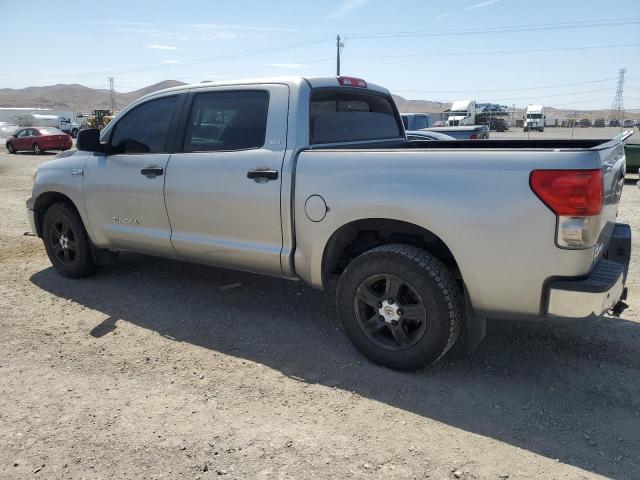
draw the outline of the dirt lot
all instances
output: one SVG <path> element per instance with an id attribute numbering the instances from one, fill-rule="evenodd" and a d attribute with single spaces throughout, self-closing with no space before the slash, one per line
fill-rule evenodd
<path id="1" fill-rule="evenodd" d="M 50 157 L 0 154 L 0 163 L 0 478 L 240 478 L 374 478 L 495 479 L 640 477 L 640 262 L 635 259 L 630 275 L 630 306 L 621 319 L 609 318 L 588 324 L 550 325 L 491 322 L 487 338 L 474 353 L 446 360 L 426 371 L 407 375 L 368 364 L 351 346 L 335 325 L 331 298 L 295 282 L 127 254 L 92 278 L 71 281 L 54 274 L 38 238 L 26 236 L 24 201 L 30 192 L 32 169 Z M 620 217 L 633 225 L 635 252 L 640 251 L 640 190 L 630 180 L 624 188 Z"/>

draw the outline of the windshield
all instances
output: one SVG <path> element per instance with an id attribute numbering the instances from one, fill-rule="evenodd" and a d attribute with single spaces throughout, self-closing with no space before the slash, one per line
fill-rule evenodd
<path id="1" fill-rule="evenodd" d="M 451 111 L 449 114 L 449 116 L 467 116 L 468 114 L 468 112 L 466 111 Z"/>
<path id="2" fill-rule="evenodd" d="M 386 139 L 396 139 L 402 136 L 402 130 L 396 116 L 394 108 L 390 97 L 371 93 L 363 93 L 344 90 L 324 89 L 312 92 L 310 111 L 310 144 L 319 144 Z"/>
<path id="3" fill-rule="evenodd" d="M 528 115 L 527 113 L 527 118 L 532 119 L 540 119 L 542 118 L 542 114 L 529 113 Z"/>

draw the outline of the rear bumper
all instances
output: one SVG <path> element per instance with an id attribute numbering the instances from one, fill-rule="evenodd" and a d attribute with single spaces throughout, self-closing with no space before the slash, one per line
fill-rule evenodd
<path id="1" fill-rule="evenodd" d="M 626 295 L 625 286 L 631 251 L 631 230 L 629 225 L 616 224 L 607 250 L 588 275 L 577 279 L 563 279 L 553 280 L 548 287 L 547 316 L 551 319 L 582 319 L 599 317 L 612 308 Z"/>

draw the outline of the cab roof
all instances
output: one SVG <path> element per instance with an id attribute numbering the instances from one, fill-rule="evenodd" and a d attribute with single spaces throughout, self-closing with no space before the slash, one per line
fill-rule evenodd
<path id="1" fill-rule="evenodd" d="M 336 87 L 342 87 L 339 82 L 337 77 L 312 77 L 290 76 L 283 76 L 281 77 L 269 77 L 214 81 L 205 81 L 200 83 L 184 85 L 161 90 L 147 94 L 143 98 L 148 97 L 167 92 L 178 92 L 188 90 L 192 90 L 214 86 L 234 86 L 264 84 L 274 83 L 287 85 L 291 88 L 303 88 L 307 86 L 311 88 Z M 354 88 L 360 88 L 363 90 L 372 90 L 382 93 L 389 94 L 389 91 L 384 87 L 366 82 L 366 88 L 362 87 L 351 87 Z"/>

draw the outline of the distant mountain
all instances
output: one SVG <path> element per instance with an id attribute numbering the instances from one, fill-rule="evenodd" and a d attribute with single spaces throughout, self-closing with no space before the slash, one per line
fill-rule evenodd
<path id="1" fill-rule="evenodd" d="M 90 112 L 95 109 L 108 109 L 110 105 L 110 94 L 108 89 L 95 89 L 77 84 L 58 84 L 49 86 L 37 87 L 29 87 L 22 89 L 0 89 L 0 107 L 50 108 L 55 110 L 64 111 Z M 451 102 L 437 102 L 425 100 L 409 100 L 397 95 L 392 95 L 400 112 L 414 113 L 418 112 L 439 113 L 451 108 Z M 176 80 L 166 80 L 128 93 L 116 93 L 116 110 L 120 110 L 133 101 L 142 96 L 155 91 L 186 84 Z M 576 110 L 576 118 L 608 118 L 609 110 Z M 570 118 L 575 112 L 565 109 L 555 109 L 549 106 L 545 106 L 548 114 L 560 118 Z M 640 111 L 627 110 L 628 118 L 640 118 Z M 524 111 L 519 107 L 513 115 L 514 118 L 522 118 Z"/>
<path id="2" fill-rule="evenodd" d="M 443 112 L 451 107 L 452 103 L 446 103 L 423 100 L 408 100 L 400 96 L 394 94 L 393 97 L 400 112 L 405 113 L 434 112 Z"/>
<path id="3" fill-rule="evenodd" d="M 95 89 L 77 84 L 60 84 L 51 86 L 35 87 L 29 87 L 22 89 L 0 89 L 0 107 L 14 107 L 49 108 L 57 110 L 63 110 L 86 112 L 96 109 L 105 109 L 110 108 L 110 93 L 108 89 Z M 166 88 L 184 85 L 184 83 L 174 80 L 166 80 L 135 91 L 124 93 L 116 93 L 116 110 L 121 109 L 136 99 L 151 92 Z"/>

